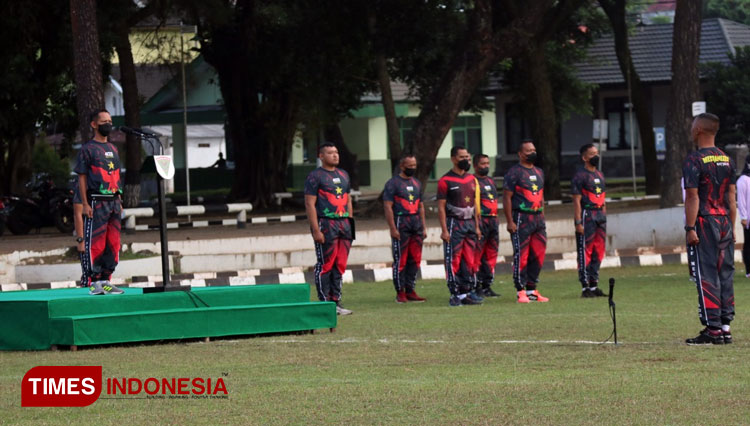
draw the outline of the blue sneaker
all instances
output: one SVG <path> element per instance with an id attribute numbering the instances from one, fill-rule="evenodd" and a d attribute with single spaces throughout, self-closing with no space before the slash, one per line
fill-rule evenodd
<path id="1" fill-rule="evenodd" d="M 479 295 L 476 291 L 472 291 L 467 297 L 471 298 L 473 301 L 482 303 L 481 302 L 485 299 L 483 297 Z"/>
<path id="2" fill-rule="evenodd" d="M 461 301 L 456 295 L 452 295 L 449 300 L 449 305 L 453 307 L 462 305 Z"/>
<path id="3" fill-rule="evenodd" d="M 465 298 L 461 299 L 461 303 L 465 305 L 481 305 L 483 301 L 473 299 L 468 293 Z"/>

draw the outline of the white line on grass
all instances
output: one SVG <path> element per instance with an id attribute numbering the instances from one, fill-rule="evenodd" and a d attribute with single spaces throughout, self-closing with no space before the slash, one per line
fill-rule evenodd
<path id="1" fill-rule="evenodd" d="M 614 344 L 614 342 L 607 342 L 584 340 L 575 340 L 571 341 L 557 340 L 505 340 L 458 342 L 439 340 L 425 340 L 425 341 L 406 339 L 378 339 L 374 340 L 350 338 L 336 340 L 312 340 L 290 339 L 275 339 L 264 341 L 270 343 L 285 343 L 289 344 L 300 343 L 316 343 L 335 344 L 358 343 L 402 344 L 451 344 L 449 343 L 470 344 L 570 344 L 589 345 Z M 631 344 L 647 344 L 652 342 L 627 342 Z"/>

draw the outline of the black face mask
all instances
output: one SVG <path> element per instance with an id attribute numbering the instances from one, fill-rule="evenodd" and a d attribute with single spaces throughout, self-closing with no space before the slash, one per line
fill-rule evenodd
<path id="1" fill-rule="evenodd" d="M 599 156 L 595 156 L 589 159 L 589 164 L 595 167 L 598 167 L 599 161 Z"/>
<path id="2" fill-rule="evenodd" d="M 404 174 L 408 177 L 410 177 L 414 176 L 417 170 L 416 168 L 407 168 L 403 169 Z"/>
<path id="3" fill-rule="evenodd" d="M 108 136 L 113 129 L 113 128 L 112 124 L 106 123 L 98 126 L 98 132 L 103 136 Z"/>
<path id="4" fill-rule="evenodd" d="M 526 156 L 526 161 L 532 163 L 532 164 L 536 162 L 537 158 L 537 154 L 536 152 L 532 152 L 532 153 Z"/>
<path id="5" fill-rule="evenodd" d="M 484 167 L 486 168 L 482 168 L 476 169 L 476 173 L 481 176 L 487 176 L 489 172 L 489 167 Z"/>
<path id="6" fill-rule="evenodd" d="M 470 169 L 470 161 L 467 159 L 463 159 L 465 160 L 460 160 L 457 165 L 458 165 L 458 168 L 462 170 L 467 171 Z"/>

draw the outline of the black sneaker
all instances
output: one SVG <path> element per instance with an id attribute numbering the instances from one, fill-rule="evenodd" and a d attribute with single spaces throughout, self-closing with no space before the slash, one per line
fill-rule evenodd
<path id="1" fill-rule="evenodd" d="M 465 298 L 461 299 L 460 300 L 461 304 L 466 305 L 481 305 L 483 301 L 474 299 L 469 295 L 468 294 Z"/>
<path id="2" fill-rule="evenodd" d="M 588 289 L 586 289 L 581 291 L 581 297 L 584 298 L 589 298 L 596 297 L 593 293 L 593 292 Z"/>
<path id="3" fill-rule="evenodd" d="M 597 287 L 590 290 L 593 296 L 590 297 L 607 297 L 607 294 Z"/>
<path id="4" fill-rule="evenodd" d="M 500 297 L 500 294 L 497 293 L 493 291 L 491 287 L 486 287 L 483 289 L 483 293 L 485 297 L 491 297 L 493 298 Z"/>
<path id="5" fill-rule="evenodd" d="M 713 344 L 715 345 L 724 344 L 724 339 L 722 334 L 720 330 L 716 332 L 712 333 L 708 328 L 704 328 L 695 338 L 686 339 L 686 344 L 691 345 L 704 345 Z"/>
<path id="6" fill-rule="evenodd" d="M 732 344 L 733 342 L 731 331 L 724 331 L 723 333 L 722 331 L 723 343 L 726 344 Z"/>
<path id="7" fill-rule="evenodd" d="M 459 306 L 463 305 L 462 304 L 460 300 L 456 295 L 452 295 L 449 300 L 449 305 L 453 307 Z"/>

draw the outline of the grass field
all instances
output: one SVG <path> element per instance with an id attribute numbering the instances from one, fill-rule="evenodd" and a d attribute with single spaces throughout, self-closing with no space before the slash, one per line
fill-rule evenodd
<path id="1" fill-rule="evenodd" d="M 496 286 L 503 297 L 486 301 L 483 306 L 447 307 L 448 293 L 443 281 L 420 282 L 418 292 L 430 300 L 422 304 L 396 305 L 390 283 L 358 283 L 344 286 L 345 305 L 355 311 L 353 316 L 340 318 L 337 332 L 320 331 L 314 334 L 219 340 L 206 344 L 197 342 L 107 347 L 69 352 L 0 352 L 0 423 L 58 424 L 65 423 L 141 424 L 150 423 L 191 424 L 317 424 L 321 423 L 372 424 L 746 424 L 750 423 L 750 358 L 744 301 L 750 297 L 750 281 L 739 275 L 735 290 L 740 313 L 733 325 L 734 345 L 691 348 L 682 343 L 701 329 L 697 316 L 697 295 L 684 266 L 603 269 L 603 278 L 615 275 L 619 346 L 594 344 L 610 335 L 611 325 L 606 299 L 581 299 L 574 272 L 542 272 L 541 291 L 552 300 L 545 304 L 517 305 L 507 275 Z M 37 365 L 99 365 L 103 365 L 103 377 L 219 377 L 225 374 L 229 400 L 100 400 L 86 408 L 20 408 L 20 382 L 26 370 Z"/>

